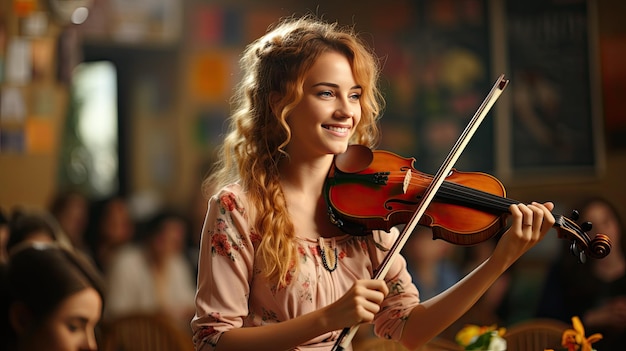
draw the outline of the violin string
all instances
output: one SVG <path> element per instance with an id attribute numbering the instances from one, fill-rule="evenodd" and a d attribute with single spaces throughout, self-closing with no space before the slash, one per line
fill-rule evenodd
<path id="1" fill-rule="evenodd" d="M 472 199 L 478 204 L 487 207 L 493 207 L 500 212 L 504 211 L 508 211 L 508 207 L 512 204 L 517 202 L 489 193 L 480 191 L 475 189 L 451 182 L 445 182 L 444 184 L 442 193 L 450 194 L 453 199 L 463 196 L 466 199 Z"/>
<path id="2" fill-rule="evenodd" d="M 445 181 L 439 191 L 440 197 L 444 198 L 462 203 L 470 203 L 501 212 L 507 212 L 510 205 L 518 202 L 510 199 L 468 187 L 463 185 L 448 181 Z M 426 186 L 416 178 L 430 179 L 428 177 L 417 175 L 419 176 L 410 180 L 411 186 L 424 187 Z M 396 183 L 404 182 L 404 176 L 402 176 L 402 181 L 396 179 L 400 177 L 394 174 L 399 172 L 392 172 L 394 175 L 390 175 L 389 182 Z"/>

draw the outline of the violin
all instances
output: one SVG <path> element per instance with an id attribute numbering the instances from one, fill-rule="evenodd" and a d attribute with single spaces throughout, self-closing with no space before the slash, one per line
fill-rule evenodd
<path id="1" fill-rule="evenodd" d="M 432 227 L 434 236 L 458 245 L 472 245 L 488 239 L 505 229 L 509 205 L 520 202 L 504 198 L 505 190 L 501 183 L 495 178 L 483 173 L 464 173 L 456 171 L 453 166 L 486 115 L 510 81 L 502 74 L 498 78 L 444 161 L 434 177 L 418 171 L 413 167 L 415 159 L 403 158 L 387 151 L 374 151 L 364 146 L 357 145 L 351 146 L 342 154 L 336 156 L 324 186 L 324 194 L 331 222 L 345 232 L 355 235 L 366 235 L 373 230 L 388 230 L 397 224 L 405 224 L 398 238 L 389 249 L 385 257 L 375 272 L 373 279 L 383 279 L 411 233 L 418 224 Z M 582 229 L 571 219 L 555 214 L 555 225 L 561 238 L 566 238 L 572 241 L 570 249 L 580 262 L 584 262 L 587 256 L 602 258 L 610 253 L 611 244 L 607 235 L 597 234 L 592 241 L 584 231 L 592 228 L 589 222 Z M 344 328 L 331 351 L 345 350 L 358 329 L 356 325 Z"/>
<path id="2" fill-rule="evenodd" d="M 414 167 L 415 159 L 402 157 L 389 151 L 371 149 L 362 145 L 350 145 L 345 153 L 336 156 L 326 181 L 325 196 L 331 222 L 347 233 L 354 235 L 367 235 L 373 230 L 389 231 L 391 227 L 407 223 L 421 199 L 426 188 L 432 182 L 432 176 L 419 171 Z M 520 202 L 505 197 L 506 191 L 502 183 L 496 178 L 488 174 L 479 172 L 462 172 L 452 169 L 418 223 L 432 228 L 434 239 L 442 239 L 453 244 L 467 246 L 485 241 L 507 229 L 506 218 L 509 213 L 509 206 Z M 576 222 L 578 214 L 575 210 L 570 218 L 553 213 L 559 238 L 572 240 L 571 251 L 584 263 L 585 257 L 602 258 L 610 253 L 611 245 L 608 235 L 598 234 L 591 240 L 586 232 L 591 229 L 592 223 L 586 222 L 580 227 Z"/>

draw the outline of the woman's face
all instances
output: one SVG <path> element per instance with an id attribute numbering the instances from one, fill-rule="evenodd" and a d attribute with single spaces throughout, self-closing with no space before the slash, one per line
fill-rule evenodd
<path id="1" fill-rule="evenodd" d="M 287 150 L 291 157 L 318 157 L 322 155 L 343 153 L 346 149 L 349 141 L 361 117 L 361 109 L 360 100 L 362 89 L 355 81 L 350 63 L 345 56 L 336 52 L 326 52 L 321 55 L 306 74 L 303 86 L 303 98 L 287 118 L 287 122 L 291 129 L 292 135 Z"/>
<path id="2" fill-rule="evenodd" d="M 127 205 L 122 200 L 116 199 L 111 202 L 108 206 L 106 215 L 102 221 L 104 238 L 101 239 L 112 245 L 120 245 L 125 243 L 132 239 L 133 234 L 133 225 Z"/>
<path id="3" fill-rule="evenodd" d="M 80 242 L 87 224 L 88 208 L 87 200 L 77 195 L 71 197 L 63 211 L 60 214 L 58 219 L 59 223 L 66 233 L 74 243 Z"/>
<path id="4" fill-rule="evenodd" d="M 73 351 L 96 350 L 97 348 L 94 329 L 101 316 L 102 303 L 101 298 L 97 291 L 92 288 L 86 288 L 72 295 L 64 300 L 60 305 L 35 332 L 22 338 L 26 344 L 24 349 L 31 350 L 64 351 Z"/>
<path id="5" fill-rule="evenodd" d="M 167 259 L 183 252 L 185 242 L 186 230 L 185 223 L 177 219 L 169 219 L 163 223 L 160 231 L 153 240 L 151 247 L 155 256 L 161 259 Z"/>

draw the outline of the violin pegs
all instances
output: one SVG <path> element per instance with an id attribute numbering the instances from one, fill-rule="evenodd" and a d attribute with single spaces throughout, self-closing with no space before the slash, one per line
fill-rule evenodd
<path id="1" fill-rule="evenodd" d="M 570 251 L 574 256 L 578 256 L 579 252 L 579 250 L 578 246 L 577 246 L 575 241 L 572 241 L 571 245 L 570 246 Z"/>
<path id="2" fill-rule="evenodd" d="M 571 214 L 571 219 L 575 221 L 576 221 L 580 218 L 580 214 L 578 210 L 573 210 Z"/>
<path id="3" fill-rule="evenodd" d="M 592 223 L 590 222 L 584 222 L 583 224 L 582 222 L 581 229 L 585 232 L 587 232 L 591 230 L 592 228 Z"/>
<path id="4" fill-rule="evenodd" d="M 577 257 L 579 263 L 584 264 L 586 261 L 586 256 L 583 250 L 581 250 L 575 241 L 572 241 L 571 245 L 570 246 L 570 250 L 573 255 Z"/>
<path id="5" fill-rule="evenodd" d="M 587 259 L 587 257 L 584 252 L 585 251 L 581 251 L 579 254 L 578 258 L 578 262 L 582 264 L 585 264 Z"/>

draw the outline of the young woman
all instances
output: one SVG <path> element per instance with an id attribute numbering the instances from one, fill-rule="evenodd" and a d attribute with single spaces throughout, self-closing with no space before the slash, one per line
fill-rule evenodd
<path id="1" fill-rule="evenodd" d="M 0 328 L 0 349 L 11 351 L 45 350 L 60 351 L 98 350 L 94 330 L 100 318 L 103 306 L 103 283 L 96 269 L 83 257 L 76 254 L 55 244 L 40 243 L 24 243 L 14 248 L 2 272 L 2 297 L 0 301 L 2 308 L 2 328 Z"/>
<path id="2" fill-rule="evenodd" d="M 402 258 L 395 259 L 384 280 L 372 280 L 372 274 L 386 253 L 382 248 L 391 246 L 399 233 L 396 229 L 363 237 L 348 236 L 329 221 L 323 194 L 324 183 L 335 156 L 344 152 L 351 143 L 374 147 L 379 137 L 377 122 L 383 101 L 376 86 L 380 67 L 375 57 L 353 30 L 307 17 L 283 20 L 265 35 L 247 47 L 241 59 L 243 77 L 236 95 L 230 131 L 224 142 L 220 163 L 205 184 L 222 189 L 210 200 L 201 242 L 195 316 L 192 325 L 196 350 L 330 350 L 343 328 L 363 323 L 374 323 L 377 335 L 397 340 L 411 349 L 421 346 L 462 315 L 509 266 L 541 239 L 554 223 L 550 204 L 511 205 L 512 224 L 489 259 L 449 290 L 427 301 L 421 301 Z"/>

